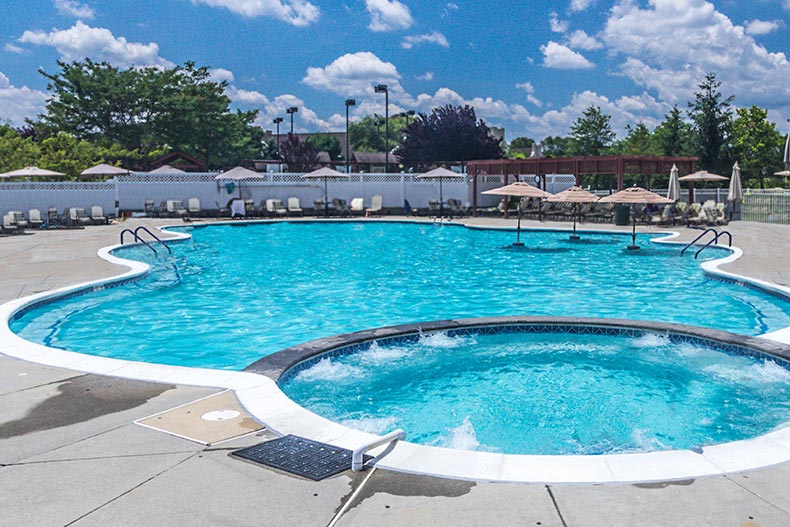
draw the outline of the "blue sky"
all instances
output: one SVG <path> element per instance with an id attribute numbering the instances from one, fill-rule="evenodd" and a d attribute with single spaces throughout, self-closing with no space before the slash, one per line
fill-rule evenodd
<path id="1" fill-rule="evenodd" d="M 317 0 L 3 0 L 0 7 L 0 120 L 17 124 L 43 110 L 47 83 L 37 70 L 56 71 L 56 60 L 103 59 L 117 66 L 172 65 L 190 61 L 212 68 L 215 78 L 229 81 L 228 93 L 235 107 L 260 110 L 259 122 L 265 129 L 290 106 L 299 106 L 294 127 L 305 132 L 345 129 L 344 99 L 358 99 L 351 118 L 384 111 L 384 97 L 372 90 L 379 82 L 390 87 L 390 114 L 409 109 L 424 112 L 442 104 L 470 104 L 487 123 L 505 128 L 508 139 L 524 135 L 540 140 L 547 135 L 567 135 L 572 122 L 591 104 L 611 115 L 614 128 L 622 135 L 625 126 L 642 121 L 652 129 L 675 104 L 685 110 L 699 82 L 708 71 L 717 71 L 725 95 L 735 95 L 736 106 L 762 106 L 785 134 L 790 116 L 790 0 L 596 0 L 530 1 L 349 0 L 344 2 Z"/>

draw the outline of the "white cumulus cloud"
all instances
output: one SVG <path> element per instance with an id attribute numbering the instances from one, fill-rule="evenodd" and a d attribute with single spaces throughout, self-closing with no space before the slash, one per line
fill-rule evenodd
<path id="1" fill-rule="evenodd" d="M 12 85 L 8 77 L 0 71 L 0 123 L 7 122 L 14 126 L 19 126 L 23 125 L 26 118 L 34 118 L 39 114 L 44 112 L 47 97 L 46 93 L 36 90 L 31 89 L 25 86 L 20 88 Z"/>
<path id="2" fill-rule="evenodd" d="M 78 20 L 74 26 L 66 30 L 55 29 L 48 33 L 42 31 L 26 30 L 18 40 L 21 43 L 53 47 L 57 50 L 64 61 L 84 60 L 86 57 L 96 61 L 107 61 L 118 67 L 147 66 L 172 67 L 173 63 L 159 56 L 159 46 L 155 43 L 144 44 L 129 42 L 123 37 L 115 37 L 109 29 L 91 27 Z"/>
<path id="3" fill-rule="evenodd" d="M 209 71 L 210 77 L 212 81 L 217 82 L 227 81 L 228 82 L 234 82 L 234 75 L 231 71 L 224 68 L 214 68 Z"/>
<path id="4" fill-rule="evenodd" d="M 410 49 L 415 45 L 425 43 L 429 43 L 436 44 L 445 48 L 449 47 L 449 43 L 444 35 L 440 32 L 434 31 L 434 32 L 427 34 L 408 36 L 404 37 L 401 46 L 405 49 Z"/>
<path id="5" fill-rule="evenodd" d="M 428 81 L 432 81 L 434 77 L 434 73 L 432 71 L 428 71 L 423 74 L 424 75 L 419 75 L 415 77 L 417 80 Z"/>
<path id="6" fill-rule="evenodd" d="M 387 84 L 392 98 L 393 93 L 404 93 L 400 83 L 400 75 L 393 64 L 382 60 L 371 52 L 358 52 L 341 56 L 325 67 L 308 67 L 307 73 L 302 82 L 314 88 L 335 93 L 342 96 L 361 96 L 373 93 L 373 85 Z"/>
<path id="7" fill-rule="evenodd" d="M 567 21 L 559 20 L 557 12 L 552 12 L 550 15 L 550 28 L 552 32 L 559 33 L 563 33 L 567 32 L 569 25 Z"/>
<path id="8" fill-rule="evenodd" d="M 366 0 L 366 8 L 371 16 L 371 21 L 368 27 L 371 31 L 380 32 L 407 29 L 412 26 L 413 20 L 409 8 L 397 0 Z"/>
<path id="9" fill-rule="evenodd" d="M 746 33 L 750 35 L 763 35 L 771 33 L 779 29 L 781 25 L 779 21 L 774 20 L 770 21 L 759 20 L 755 19 L 747 22 L 745 24 Z"/>
<path id="10" fill-rule="evenodd" d="M 320 17 L 320 11 L 318 7 L 304 0 L 288 0 L 284 1 L 276 0 L 191 0 L 195 4 L 203 4 L 213 7 L 225 8 L 232 12 L 247 18 L 266 17 L 279 19 L 295 26 L 307 26 L 317 21 Z"/>
<path id="11" fill-rule="evenodd" d="M 64 15 L 82 19 L 93 19 L 95 15 L 94 10 L 86 4 L 81 4 L 76 0 L 54 0 L 54 5 L 58 12 Z"/>
<path id="12" fill-rule="evenodd" d="M 603 44 L 582 30 L 577 30 L 569 35 L 568 42 L 571 48 L 586 50 L 594 50 L 602 48 Z"/>
<path id="13" fill-rule="evenodd" d="M 543 66 L 556 69 L 590 69 L 595 65 L 579 53 L 572 50 L 566 46 L 550 40 L 546 45 L 542 45 L 540 49 L 544 54 Z"/>
<path id="14" fill-rule="evenodd" d="M 572 12 L 578 12 L 583 11 L 590 7 L 591 5 L 595 3 L 595 0 L 571 0 L 571 3 L 568 9 Z"/>
<path id="15" fill-rule="evenodd" d="M 515 85 L 516 88 L 524 90 L 527 94 L 527 101 L 534 105 L 538 107 L 542 107 L 542 103 L 534 94 L 535 90 L 533 85 L 529 82 L 525 82 L 523 83 L 519 83 Z"/>

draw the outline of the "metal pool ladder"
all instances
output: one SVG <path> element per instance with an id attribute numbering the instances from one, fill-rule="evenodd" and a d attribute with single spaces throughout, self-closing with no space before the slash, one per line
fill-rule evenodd
<path id="1" fill-rule="evenodd" d="M 142 230 L 150 236 L 157 242 L 165 247 L 169 254 L 173 254 L 171 248 L 162 240 L 147 228 L 144 226 L 138 226 L 136 229 L 132 230 L 128 228 L 121 231 L 120 236 L 120 242 L 122 246 L 124 243 L 124 236 L 128 231 L 133 237 L 135 242 L 138 242 L 143 244 L 153 251 L 158 256 L 158 251 L 148 242 L 139 235 L 139 231 Z"/>
<path id="2" fill-rule="evenodd" d="M 696 259 L 701 252 L 712 244 L 718 245 L 718 241 L 721 236 L 726 235 L 728 238 L 728 246 L 732 247 L 732 236 L 729 231 L 723 230 L 719 232 L 714 228 L 708 228 L 684 247 L 681 251 L 681 257 L 687 249 L 709 233 L 715 235 L 709 241 L 696 252 L 694 258 Z"/>

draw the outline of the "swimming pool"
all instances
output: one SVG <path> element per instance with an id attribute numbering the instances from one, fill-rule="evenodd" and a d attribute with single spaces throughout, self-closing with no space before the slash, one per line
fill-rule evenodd
<path id="1" fill-rule="evenodd" d="M 481 316 L 526 315 L 573 315 L 689 323 L 752 335 L 790 326 L 790 310 L 787 300 L 757 290 L 707 278 L 691 255 L 680 256 L 679 246 L 653 244 L 640 235 L 641 252 L 625 251 L 627 237 L 613 234 L 585 234 L 580 242 L 571 242 L 560 232 L 525 232 L 526 250 L 507 250 L 514 233 L 435 225 L 374 222 L 322 223 L 296 223 L 240 224 L 189 229 L 193 240 L 173 245 L 173 258 L 153 258 L 144 246 L 115 251 L 120 256 L 148 261 L 154 266 L 151 275 L 133 283 L 60 300 L 25 311 L 12 322 L 12 329 L 25 339 L 79 352 L 146 362 L 239 370 L 263 356 L 306 340 L 373 327 L 419 321 Z M 708 249 L 702 255 L 709 259 L 727 254 L 721 249 Z"/>
<path id="2" fill-rule="evenodd" d="M 282 390 L 300 405 L 351 428 L 379 434 L 402 428 L 411 442 L 455 449 L 535 455 L 595 455 L 697 448 L 756 437 L 790 422 L 790 372 L 785 361 L 743 347 L 677 334 L 668 326 L 661 334 L 646 330 L 578 324 L 570 321 L 521 325 L 510 322 L 424 333 L 364 342 L 318 354 L 287 369 L 279 379 Z"/>

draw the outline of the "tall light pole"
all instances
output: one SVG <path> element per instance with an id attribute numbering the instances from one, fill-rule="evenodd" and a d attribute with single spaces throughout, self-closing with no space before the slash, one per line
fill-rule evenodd
<path id="1" fill-rule="evenodd" d="M 388 173 L 389 147 L 389 143 L 388 122 L 388 89 L 387 85 L 379 84 L 374 89 L 375 93 L 385 93 L 385 173 Z"/>
<path id="2" fill-rule="evenodd" d="M 273 119 L 273 122 L 276 126 L 276 138 L 277 158 L 281 157 L 280 156 L 279 150 L 280 142 L 280 132 L 279 128 L 281 123 L 283 122 L 283 118 L 281 117 L 277 117 Z"/>
<path id="3" fill-rule="evenodd" d="M 286 113 L 290 115 L 290 134 L 293 135 L 294 131 L 294 114 L 298 112 L 298 107 L 291 107 L 286 110 Z"/>
<path id="4" fill-rule="evenodd" d="M 350 173 L 350 160 L 349 137 L 349 107 L 357 105 L 355 99 L 345 99 L 346 119 L 346 173 Z"/>

